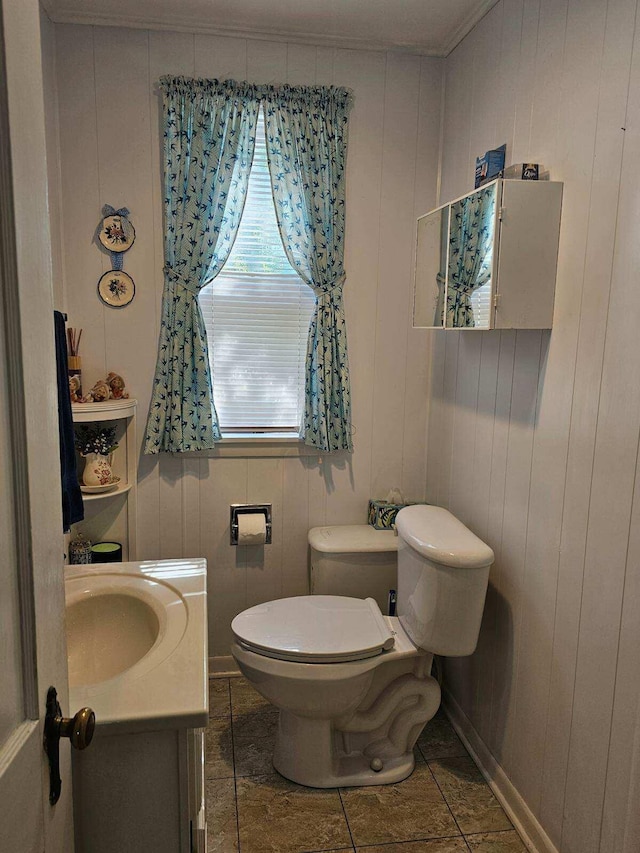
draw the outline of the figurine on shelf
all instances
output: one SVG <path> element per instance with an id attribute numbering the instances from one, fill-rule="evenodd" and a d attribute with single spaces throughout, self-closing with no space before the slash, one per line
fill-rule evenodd
<path id="1" fill-rule="evenodd" d="M 73 403 L 77 403 L 82 402 L 81 391 L 81 380 L 79 374 L 74 374 L 69 377 L 69 386 L 71 401 Z"/>
<path id="2" fill-rule="evenodd" d="M 106 378 L 106 382 L 110 388 L 112 399 L 129 399 L 129 394 L 126 389 L 124 380 L 120 375 L 110 372 Z"/>
<path id="3" fill-rule="evenodd" d="M 82 398 L 82 402 L 86 403 L 95 402 L 102 402 L 111 398 L 111 392 L 108 384 L 103 380 L 99 380 L 87 394 Z"/>
<path id="4" fill-rule="evenodd" d="M 120 375 L 110 372 L 104 380 L 99 380 L 87 394 L 82 398 L 82 402 L 86 403 L 95 402 L 101 402 L 113 399 L 117 400 L 129 398 L 129 394 L 126 389 L 124 380 Z"/>

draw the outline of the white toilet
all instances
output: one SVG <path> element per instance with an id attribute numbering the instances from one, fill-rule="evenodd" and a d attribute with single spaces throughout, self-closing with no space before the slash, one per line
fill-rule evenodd
<path id="1" fill-rule="evenodd" d="M 434 506 L 417 505 L 404 508 L 397 516 L 398 580 L 397 616 L 384 616 L 375 599 L 318 594 L 277 600 L 253 607 L 238 615 L 231 624 L 235 639 L 231 650 L 243 674 L 260 694 L 280 709 L 273 763 L 278 773 L 300 784 L 319 788 L 393 783 L 407 777 L 414 768 L 413 747 L 423 727 L 435 715 L 440 703 L 440 686 L 430 674 L 433 655 L 458 656 L 472 654 L 477 642 L 493 551 L 445 509 Z"/>

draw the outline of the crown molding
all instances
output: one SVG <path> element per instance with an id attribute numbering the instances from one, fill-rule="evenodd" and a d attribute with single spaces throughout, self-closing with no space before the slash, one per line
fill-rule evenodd
<path id="1" fill-rule="evenodd" d="M 442 50 L 438 55 L 446 57 L 456 48 L 471 31 L 482 19 L 500 0 L 483 0 L 476 9 L 470 14 L 462 22 L 451 34 L 444 44 Z"/>
<path id="2" fill-rule="evenodd" d="M 256 28 L 235 26 L 185 19 L 183 15 L 157 17 L 133 14 L 117 15 L 107 12 L 93 12 L 69 9 L 51 0 L 42 0 L 42 6 L 53 23 L 182 32 L 257 40 L 284 42 L 347 49 L 386 52 L 391 51 L 433 57 L 446 57 L 499 0 L 481 0 L 478 6 L 447 38 L 442 46 L 433 48 L 420 43 L 406 44 L 382 40 L 375 40 L 339 35 L 327 35 L 309 32 L 289 31 L 278 28 Z"/>

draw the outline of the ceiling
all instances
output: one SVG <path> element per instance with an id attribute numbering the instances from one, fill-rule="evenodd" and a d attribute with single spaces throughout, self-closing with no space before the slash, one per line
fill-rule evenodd
<path id="1" fill-rule="evenodd" d="M 51 19 L 56 22 L 109 25 L 248 36 L 367 49 L 398 49 L 428 55 L 446 56 L 497 0 L 134 0 L 41 0 Z"/>

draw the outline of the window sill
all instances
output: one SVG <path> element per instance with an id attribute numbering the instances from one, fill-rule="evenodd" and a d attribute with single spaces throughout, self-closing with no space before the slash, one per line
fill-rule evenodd
<path id="1" fill-rule="evenodd" d="M 179 454 L 184 457 L 201 458 L 244 458 L 277 457 L 315 457 L 322 455 L 320 451 L 305 444 L 301 438 L 285 434 L 262 434 L 244 435 L 238 434 L 224 437 L 210 450 Z"/>

